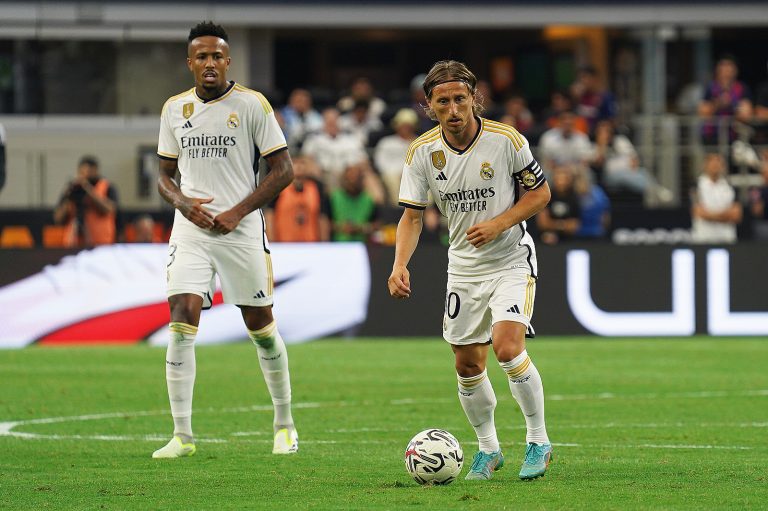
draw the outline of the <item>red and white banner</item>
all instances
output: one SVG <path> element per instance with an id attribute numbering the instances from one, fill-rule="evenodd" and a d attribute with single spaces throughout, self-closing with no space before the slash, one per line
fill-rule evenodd
<path id="1" fill-rule="evenodd" d="M 0 348 L 22 347 L 33 343 L 54 344 L 99 342 L 132 343 L 147 339 L 153 344 L 167 344 L 169 313 L 165 290 L 165 272 L 167 260 L 167 246 L 162 244 L 127 244 L 100 247 L 63 258 L 58 264 L 47 266 L 38 273 L 0 288 L 0 308 L 3 318 L 0 324 Z M 352 329 L 365 321 L 370 291 L 370 267 L 365 246 L 357 243 L 283 244 L 271 244 L 275 285 L 275 301 L 274 312 L 280 331 L 286 342 L 299 342 Z M 210 344 L 247 339 L 240 311 L 233 305 L 222 304 L 220 291 L 215 294 L 213 309 L 203 312 L 197 342 Z"/>

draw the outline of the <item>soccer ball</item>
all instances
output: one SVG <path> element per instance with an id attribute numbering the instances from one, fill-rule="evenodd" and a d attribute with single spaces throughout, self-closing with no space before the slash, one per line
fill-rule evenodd
<path id="1" fill-rule="evenodd" d="M 409 442 L 405 452 L 405 468 L 415 481 L 421 484 L 428 484 L 445 485 L 454 481 L 461 471 L 463 463 L 463 451 L 457 439 L 447 431 L 440 429 L 427 429 L 416 434 Z"/>

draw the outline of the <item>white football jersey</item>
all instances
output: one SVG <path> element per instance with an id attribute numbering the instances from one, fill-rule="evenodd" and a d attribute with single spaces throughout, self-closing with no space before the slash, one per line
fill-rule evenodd
<path id="1" fill-rule="evenodd" d="M 180 189 L 185 196 L 196 198 L 212 197 L 213 201 L 202 206 L 215 216 L 233 207 L 254 191 L 257 185 L 258 160 L 260 156 L 267 156 L 286 147 L 286 140 L 275 118 L 272 107 L 262 94 L 232 82 L 226 92 L 217 98 L 208 101 L 200 99 L 193 88 L 168 100 L 162 109 L 158 148 L 158 157 L 177 160 L 181 178 Z M 243 218 L 237 228 L 226 236 L 196 227 L 177 210 L 175 214 L 172 238 L 193 238 L 208 242 L 226 242 L 267 247 L 263 214 L 257 210 Z"/>
<path id="2" fill-rule="evenodd" d="M 541 168 L 532 155 L 527 140 L 511 126 L 481 118 L 478 134 L 465 150 L 457 150 L 446 141 L 439 125 L 412 142 L 406 156 L 399 197 L 400 205 L 423 210 L 428 204 L 430 194 L 443 215 L 448 218 L 450 243 L 448 274 L 453 281 L 478 281 L 492 279 L 512 268 L 526 267 L 534 278 L 538 275 L 534 243 L 523 222 L 510 228 L 493 241 L 479 248 L 472 246 L 466 239 L 466 231 L 475 224 L 494 218 L 512 207 L 518 199 L 521 187 L 527 190 L 536 189 L 546 181 Z"/>

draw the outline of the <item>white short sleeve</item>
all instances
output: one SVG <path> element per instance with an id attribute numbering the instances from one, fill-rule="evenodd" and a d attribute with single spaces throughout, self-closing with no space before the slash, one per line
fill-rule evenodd
<path id="1" fill-rule="evenodd" d="M 259 101 L 253 103 L 253 142 L 259 149 L 261 156 L 265 157 L 287 146 L 284 134 L 278 123 L 273 110 L 267 99 L 259 93 L 258 96 Z"/>
<path id="2" fill-rule="evenodd" d="M 417 161 L 414 157 L 410 165 L 406 162 L 403 168 L 399 197 L 399 205 L 410 208 L 424 210 L 429 202 L 429 187 L 425 176 Z"/>
<path id="3" fill-rule="evenodd" d="M 170 124 L 171 108 L 167 103 L 161 114 L 160 128 L 157 153 L 160 157 L 168 159 L 178 159 L 180 152 L 177 139 L 174 134 Z"/>

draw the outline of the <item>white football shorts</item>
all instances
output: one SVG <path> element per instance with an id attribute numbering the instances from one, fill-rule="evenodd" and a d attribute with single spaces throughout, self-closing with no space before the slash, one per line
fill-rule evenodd
<path id="1" fill-rule="evenodd" d="M 210 307 L 210 303 L 215 290 L 215 276 L 219 275 L 224 303 L 249 306 L 268 306 L 273 304 L 273 290 L 274 286 L 271 255 L 261 247 L 202 242 L 188 239 L 172 239 L 169 244 L 169 253 L 167 267 L 167 296 L 186 293 L 195 294 L 204 298 L 204 307 Z"/>
<path id="2" fill-rule="evenodd" d="M 448 280 L 443 325 L 443 337 L 449 343 L 459 345 L 486 343 L 491 341 L 492 326 L 499 321 L 512 321 L 524 324 L 526 328 L 526 337 L 534 337 L 535 333 L 531 324 L 535 294 L 536 279 L 531 276 L 528 268 L 516 268 L 501 276 L 490 280 L 477 282 L 457 282 Z"/>

